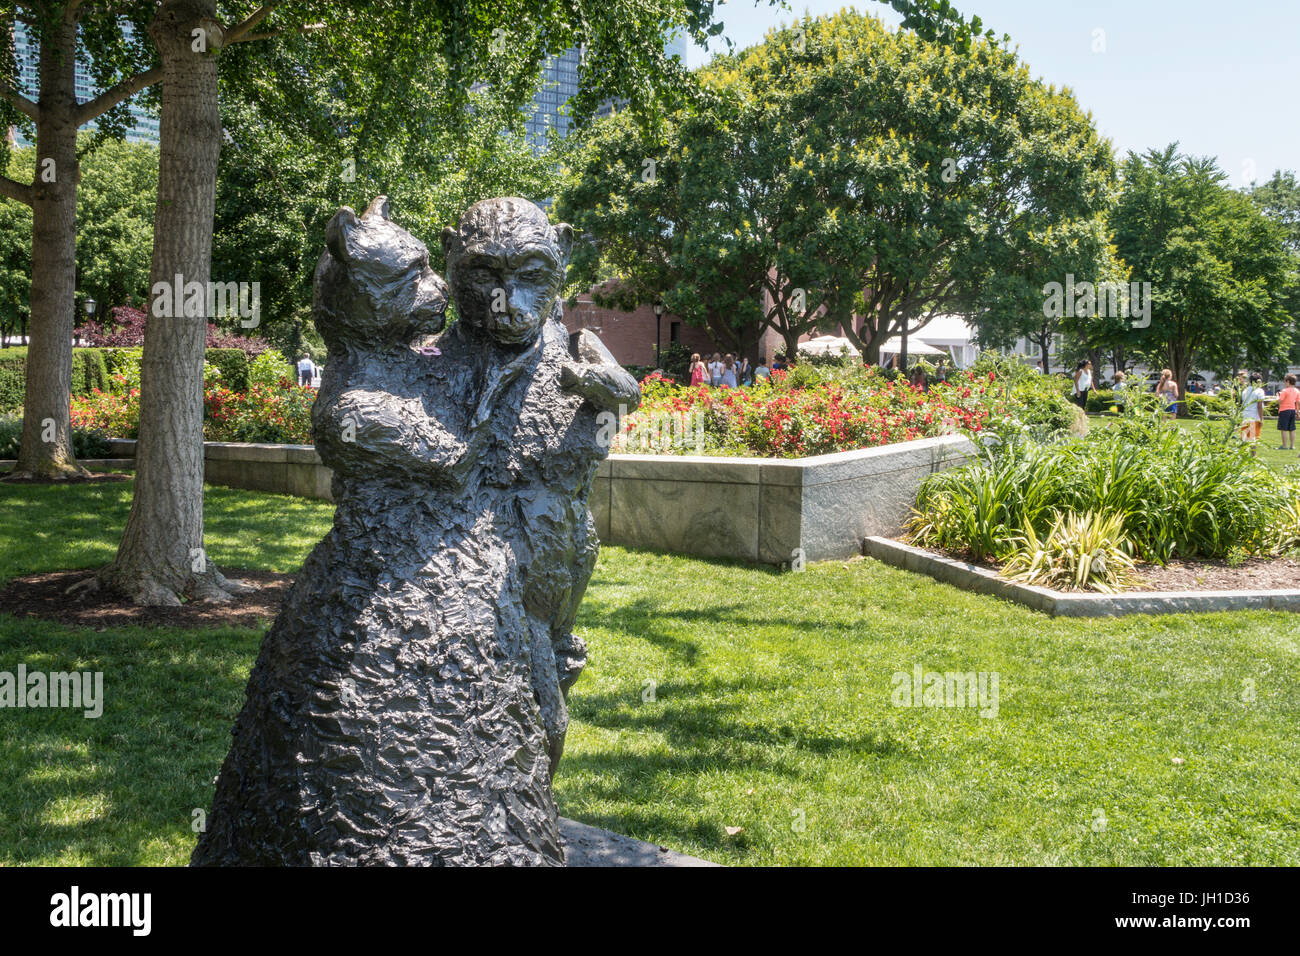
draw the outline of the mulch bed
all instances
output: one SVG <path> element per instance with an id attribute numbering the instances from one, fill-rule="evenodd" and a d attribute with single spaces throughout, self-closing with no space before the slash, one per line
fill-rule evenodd
<path id="1" fill-rule="evenodd" d="M 257 585 L 253 594 L 235 597 L 229 604 L 190 602 L 177 607 L 139 607 L 123 595 L 102 589 L 82 596 L 80 600 L 66 593 L 69 587 L 90 576 L 91 572 L 81 570 L 36 574 L 14 579 L 0 590 L 0 612 L 20 617 L 33 617 L 56 621 L 66 625 L 101 629 L 125 626 L 191 628 L 257 628 L 265 626 L 274 619 L 287 595 L 293 579 L 291 575 L 262 571 L 228 571 L 226 577 Z"/>
<path id="2" fill-rule="evenodd" d="M 9 471 L 0 475 L 0 482 L 11 484 L 56 485 L 65 485 L 95 483 L 128 481 L 135 477 L 131 474 L 114 472 L 98 472 L 83 474 L 74 474 L 62 477 L 52 478 L 26 476 L 14 477 Z"/>
<path id="3" fill-rule="evenodd" d="M 1164 592 L 1195 592 L 1249 590 L 1256 591 L 1300 589 L 1300 561 L 1286 557 L 1250 558 L 1234 568 L 1221 560 L 1195 560 L 1173 559 L 1164 567 L 1151 564 L 1140 564 L 1135 568 L 1142 585 L 1119 593 Z M 988 562 L 972 562 L 969 555 L 932 548 L 933 553 L 995 571 L 1000 568 Z M 1062 591 L 1058 593 L 1093 593 Z"/>
<path id="4" fill-rule="evenodd" d="M 1237 567 L 1231 567 L 1221 561 L 1191 561 L 1175 559 L 1165 567 L 1141 565 L 1137 571 L 1145 584 L 1143 590 L 1164 591 L 1278 590 L 1300 589 L 1300 562 L 1290 558 L 1250 558 Z"/>

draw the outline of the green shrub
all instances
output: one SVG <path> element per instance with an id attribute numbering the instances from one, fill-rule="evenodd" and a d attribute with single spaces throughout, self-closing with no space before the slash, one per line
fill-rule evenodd
<path id="1" fill-rule="evenodd" d="M 22 419 L 15 416 L 4 415 L 0 417 L 0 459 L 7 460 L 12 460 L 17 458 L 20 443 Z"/>
<path id="2" fill-rule="evenodd" d="M 1184 400 L 1188 416 L 1195 418 L 1224 418 L 1230 416 L 1233 412 L 1233 399 L 1227 395 L 1211 395 L 1194 393 L 1186 396 Z"/>
<path id="3" fill-rule="evenodd" d="M 110 386 L 109 377 L 103 348 L 75 348 L 73 352 L 72 375 L 72 395 L 88 395 L 96 389 L 107 390 Z"/>
<path id="4" fill-rule="evenodd" d="M 1139 558 L 1163 564 L 1175 556 L 1223 558 L 1235 547 L 1257 555 L 1278 549 L 1287 508 L 1297 489 L 1253 458 L 1244 444 L 1231 440 L 1230 425 L 1206 424 L 1190 435 L 1141 402 L 1112 427 L 1099 429 L 1086 439 L 1045 445 L 1021 439 L 986 446 L 978 462 L 963 468 L 930 476 L 922 485 L 909 530 L 919 544 L 1001 561 L 1020 547 L 1017 537 L 1028 527 L 1040 538 L 1047 536 L 1059 513 L 1096 513 L 1103 518 L 1118 517 Z"/>
<path id="5" fill-rule="evenodd" d="M 0 413 L 20 411 L 24 403 L 26 347 L 11 347 L 0 350 Z"/>
<path id="6" fill-rule="evenodd" d="M 24 403 L 27 347 L 16 346 L 0 350 L 0 413 L 21 411 Z M 89 395 L 94 389 L 107 390 L 110 386 L 110 379 L 103 348 L 74 348 L 72 352 L 71 389 L 73 395 Z"/>
<path id="7" fill-rule="evenodd" d="M 111 347 L 103 349 L 107 368 L 110 378 L 114 376 L 129 374 L 130 370 L 135 369 L 137 384 L 138 382 L 138 373 L 143 351 L 141 347 Z"/>
<path id="8" fill-rule="evenodd" d="M 1112 390 L 1093 390 L 1088 395 L 1086 411 L 1088 415 L 1111 414 L 1121 413 L 1123 408 L 1121 404 L 1126 405 L 1132 395 L 1131 390 L 1126 389 L 1117 393 Z"/>
<path id="9" fill-rule="evenodd" d="M 246 391 L 249 386 L 249 365 L 247 354 L 240 348 L 208 348 L 205 352 L 205 361 L 219 369 L 221 382 L 225 388 L 238 392 Z"/>
<path id="10" fill-rule="evenodd" d="M 680 342 L 672 342 L 662 347 L 660 357 L 660 366 L 666 374 L 681 382 L 688 382 L 690 377 L 690 362 L 692 350 Z"/>
<path id="11" fill-rule="evenodd" d="M 283 381 L 294 384 L 297 380 L 294 366 L 276 349 L 267 349 L 251 361 L 248 372 L 249 384 L 279 387 Z"/>
<path id="12" fill-rule="evenodd" d="M 1007 435 L 1026 431 L 1033 437 L 1044 439 L 1069 432 L 1083 434 L 1087 431 L 1086 418 L 1080 422 L 1081 411 L 1068 397 L 1070 381 L 1060 376 L 1045 375 L 1013 356 L 1005 356 L 991 350 L 984 350 L 970 369 L 977 378 L 987 379 L 989 375 L 1006 390 L 1008 405 L 1003 416 L 991 426 Z"/>
<path id="13" fill-rule="evenodd" d="M 1012 580 L 1031 585 L 1059 589 L 1093 590 L 1111 594 L 1137 583 L 1131 541 L 1124 535 L 1122 515 L 1114 514 L 1104 517 L 1096 513 L 1081 515 L 1071 513 L 1057 516 L 1045 538 L 1040 539 L 1031 526 L 1027 527 L 1018 549 L 1011 554 L 1001 573 Z"/>
<path id="14" fill-rule="evenodd" d="M 74 456 L 80 459 L 97 459 L 107 457 L 110 452 L 109 435 L 102 429 L 90 427 L 80 427 L 74 425 L 71 433 Z M 20 446 L 22 418 L 17 416 L 0 416 L 0 459 L 8 460 L 17 459 Z"/>

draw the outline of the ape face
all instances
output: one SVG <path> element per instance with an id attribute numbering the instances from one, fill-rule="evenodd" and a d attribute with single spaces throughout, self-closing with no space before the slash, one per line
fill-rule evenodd
<path id="1" fill-rule="evenodd" d="M 558 295 L 563 268 L 556 260 L 551 250 L 542 247 L 522 250 L 514 256 L 477 254 L 458 264 L 454 271 L 453 290 L 460 318 L 484 330 L 502 344 L 522 344 L 534 341 L 553 309 Z"/>
<path id="2" fill-rule="evenodd" d="M 522 345 L 534 341 L 555 309 L 563 284 L 566 261 L 571 241 L 571 230 L 567 225 L 551 228 L 542 210 L 525 200 L 501 199 L 478 203 L 467 212 L 458 230 L 445 230 L 443 237 L 451 289 L 460 320 L 484 332 L 503 345 Z"/>

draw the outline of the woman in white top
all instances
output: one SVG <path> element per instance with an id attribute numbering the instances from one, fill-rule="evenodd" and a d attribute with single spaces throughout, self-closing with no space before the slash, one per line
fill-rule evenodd
<path id="1" fill-rule="evenodd" d="M 711 386 L 716 387 L 720 384 L 724 367 L 719 353 L 714 353 L 708 368 Z"/>
<path id="2" fill-rule="evenodd" d="M 1077 364 L 1074 376 L 1074 401 L 1086 412 L 1087 396 L 1092 387 L 1092 366 L 1090 360 L 1082 360 Z"/>

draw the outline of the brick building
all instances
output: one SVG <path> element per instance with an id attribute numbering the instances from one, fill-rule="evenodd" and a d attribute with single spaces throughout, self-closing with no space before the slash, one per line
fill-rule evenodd
<path id="1" fill-rule="evenodd" d="M 630 313 L 596 306 L 589 294 L 579 294 L 576 305 L 564 309 L 564 322 L 571 334 L 586 328 L 597 334 L 619 363 L 624 365 L 655 366 L 657 324 L 660 348 L 666 348 L 670 343 L 679 342 L 691 350 L 705 355 L 724 351 L 714 343 L 707 330 L 686 324 L 679 317 L 667 312 L 657 322 L 652 305 L 645 303 Z"/>

